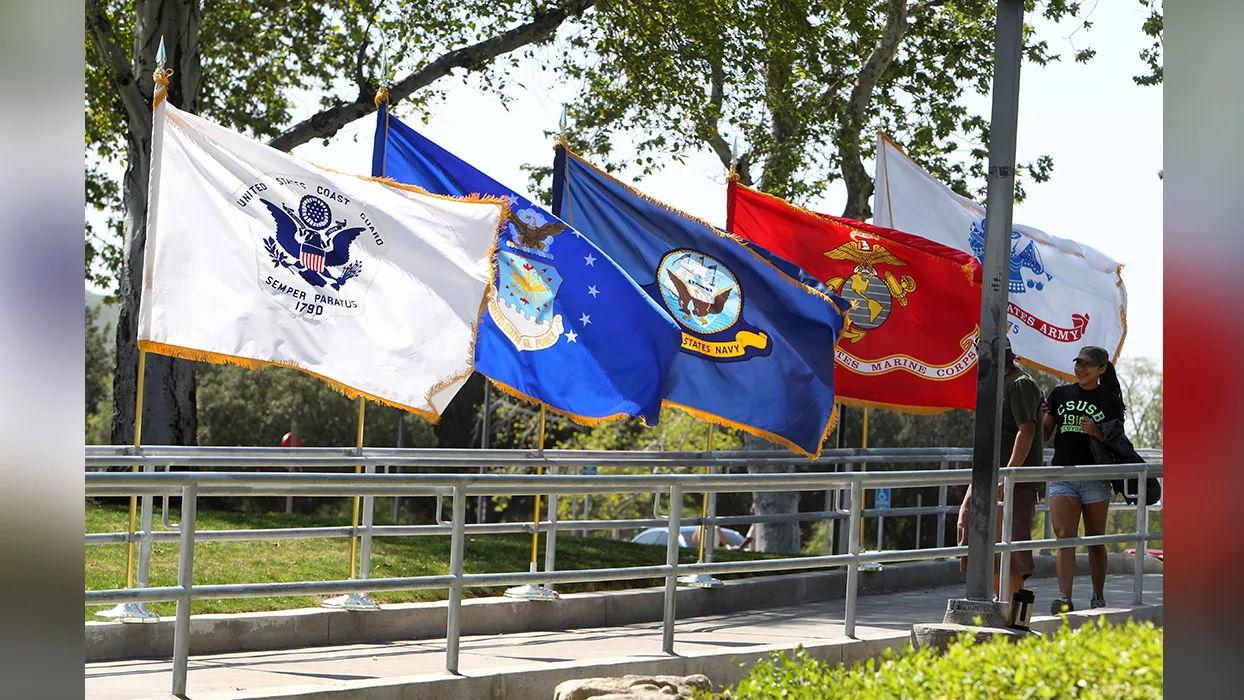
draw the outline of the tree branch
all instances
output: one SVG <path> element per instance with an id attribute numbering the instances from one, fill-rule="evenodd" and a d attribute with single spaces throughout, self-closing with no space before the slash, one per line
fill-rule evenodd
<path id="1" fill-rule="evenodd" d="M 862 220 L 872 215 L 868 203 L 874 185 L 863 166 L 861 151 L 861 134 L 875 90 L 883 74 L 893 61 L 907 28 L 908 9 L 905 0 L 890 0 L 888 4 L 886 24 L 876 46 L 860 72 L 846 109 L 846 121 L 839 130 L 838 145 L 843 176 L 847 187 L 848 199 L 844 212 L 845 217 Z M 931 0 L 916 7 L 921 11 L 939 3 L 939 0 Z"/>
<path id="2" fill-rule="evenodd" d="M 147 134 L 150 130 L 150 106 L 139 90 L 131 66 L 131 62 L 123 49 L 118 45 L 112 24 L 101 4 L 100 0 L 87 0 L 86 6 L 87 12 L 86 17 L 94 46 L 101 59 L 108 66 L 110 81 L 125 110 L 131 130 L 140 134 Z"/>
<path id="3" fill-rule="evenodd" d="M 530 22 L 470 46 L 447 52 L 389 88 L 390 101 L 395 102 L 447 75 L 455 68 L 470 68 L 525 46 L 551 37 L 566 20 L 578 16 L 595 5 L 597 0 L 567 0 L 564 4 L 541 14 L 534 15 Z M 291 127 L 275 137 L 267 144 L 279 150 L 288 151 L 313 139 L 331 137 L 348 123 L 374 112 L 376 108 L 371 95 L 360 95 L 352 102 L 341 102 Z"/>
<path id="4" fill-rule="evenodd" d="M 708 134 L 708 143 L 717 155 L 724 168 L 728 171 L 733 163 L 741 184 L 750 187 L 752 183 L 745 155 L 734 153 L 731 147 L 719 130 L 719 123 L 724 97 L 724 70 L 719 63 L 713 63 L 711 68 L 709 105 L 715 110 L 712 117 L 706 122 L 705 127 Z"/>

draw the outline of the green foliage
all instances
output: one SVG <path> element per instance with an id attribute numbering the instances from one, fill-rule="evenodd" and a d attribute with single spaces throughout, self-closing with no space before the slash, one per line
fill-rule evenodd
<path id="1" fill-rule="evenodd" d="M 1163 397 L 1162 369 L 1152 360 L 1147 358 L 1125 358 L 1118 363 L 1117 369 L 1127 408 L 1127 434 L 1136 447 L 1162 449 Z"/>
<path id="2" fill-rule="evenodd" d="M 211 584 L 306 581 L 344 579 L 349 575 L 350 540 L 343 538 L 269 541 L 199 542 L 195 546 L 194 583 Z M 449 574 L 450 537 L 446 536 L 380 537 L 373 541 L 372 576 L 379 578 Z M 604 538 L 579 538 L 560 532 L 557 541 L 557 570 L 664 565 L 666 547 L 612 541 Z M 468 535 L 463 555 L 466 573 L 499 573 L 528 570 L 532 543 L 529 534 Z M 349 523 L 350 512 L 345 508 L 333 515 L 244 514 L 202 509 L 197 513 L 200 530 L 342 526 Z M 86 547 L 85 583 L 88 591 L 125 587 L 126 545 L 99 545 Z M 227 613 L 314 607 L 318 598 L 302 596 L 195 601 L 193 613 Z M 88 504 L 85 510 L 86 532 L 124 532 L 128 524 L 128 505 L 96 505 Z M 150 586 L 176 586 L 179 545 L 172 542 L 153 544 Z M 663 579 L 557 585 L 563 593 L 661 586 Z M 384 603 L 443 600 L 449 593 L 444 589 L 373 593 L 371 599 Z M 718 551 L 716 561 L 741 561 L 776 557 L 748 552 Z M 391 499 L 377 498 L 375 524 L 390 524 Z M 498 596 L 504 588 L 466 588 L 466 597 Z M 150 607 L 159 614 L 172 615 L 175 603 L 156 603 Z M 695 563 L 697 553 L 693 548 L 680 550 L 681 563 Z M 101 608 L 88 606 L 86 619 L 95 619 L 92 614 Z M 426 512 L 420 522 L 430 524 L 432 515 Z M 181 516 L 174 507 L 171 519 L 178 522 Z"/>
<path id="3" fill-rule="evenodd" d="M 346 397 L 321 380 L 294 369 L 276 367 L 254 370 L 235 366 L 199 363 L 196 370 L 199 378 L 197 395 L 199 423 L 198 442 L 202 445 L 243 446 L 279 446 L 282 436 L 289 431 L 293 422 L 304 446 L 355 446 L 357 439 L 358 402 Z M 365 416 L 365 445 L 391 447 L 397 444 L 397 420 L 402 411 L 368 402 Z M 414 414 L 406 414 L 404 444 L 408 447 L 436 446 L 431 424 Z"/>
<path id="4" fill-rule="evenodd" d="M 370 102 L 382 81 L 399 79 L 424 68 L 444 54 L 495 37 L 560 5 L 556 2 L 521 0 L 309 0 L 292 4 L 286 0 L 222 0 L 204 3 L 198 13 L 198 49 L 202 65 L 197 94 L 186 96 L 206 118 L 259 139 L 272 138 L 298 119 L 312 116 L 304 112 L 309 93 L 316 110 L 327 110 L 362 99 Z M 88 207 L 107 215 L 106 231 L 86 227 L 87 276 L 97 287 L 114 290 L 121 263 L 120 225 L 123 212 L 118 176 L 128 157 L 129 122 L 115 83 L 117 71 L 134 66 L 109 66 L 92 37 L 90 10 L 95 1 L 89 0 L 85 41 L 86 130 L 87 160 L 85 171 Z M 133 62 L 135 20 L 161 0 L 97 0 L 126 60 Z M 464 66 L 457 74 L 499 100 L 516 61 L 504 57 Z M 447 81 L 421 88 L 394 107 L 397 114 L 422 116 L 449 91 Z M 171 68 L 181 72 L 176 46 L 169 46 Z M 139 96 L 149 103 L 150 94 Z"/>
<path id="5" fill-rule="evenodd" d="M 1049 639 L 1030 637 L 1013 644 L 998 640 L 979 643 L 966 633 L 942 655 L 927 647 L 918 652 L 898 655 L 889 650 L 876 664 L 865 662 L 852 668 L 819 662 L 800 647 L 791 658 L 780 652 L 770 660 L 758 662 L 737 686 L 716 697 L 743 700 L 832 700 L 839 698 L 855 700 L 1009 698 L 1078 698 L 1086 700 L 1133 700 L 1163 697 L 1163 633 L 1149 623 L 1112 626 L 1104 621 L 1073 630 L 1067 624 Z"/>
<path id="6" fill-rule="evenodd" d="M 798 203 L 815 197 L 874 152 L 873 129 L 884 129 L 907 147 L 909 153 L 960 193 L 971 194 L 971 183 L 983 192 L 988 120 L 969 113 L 964 103 L 969 91 L 986 95 L 992 81 L 994 1 L 960 0 L 911 3 L 892 27 L 894 1 L 825 2 L 821 0 L 711 0 L 703 2 L 615 0 L 599 7 L 595 20 L 572 38 L 564 76 L 581 91 L 568 110 L 573 119 L 572 145 L 612 169 L 648 174 L 689 153 L 710 147 L 726 165 L 734 157 L 744 182 Z M 1062 58 L 1026 27 L 1025 59 L 1040 66 Z M 1081 3 L 1050 0 L 1039 3 L 1041 15 L 1056 22 L 1081 15 Z M 1044 156 L 1019 168 L 1029 181 L 1048 180 L 1053 163 Z M 864 176 L 865 192 L 849 192 L 848 199 L 867 198 L 872 186 Z M 1091 49 L 1081 49 L 1073 58 L 1082 62 L 1092 57 Z M 635 145 L 614 153 L 619 137 Z M 547 169 L 530 168 L 538 181 L 549 175 Z M 902 33 L 897 42 L 888 43 L 896 30 Z"/>
<path id="7" fill-rule="evenodd" d="M 112 372 L 112 358 L 111 327 L 105 322 L 100 321 L 100 306 L 86 305 L 85 310 L 85 373 L 84 396 L 86 413 L 88 417 L 100 410 L 106 397 L 110 406 L 110 392 Z"/>
<path id="8" fill-rule="evenodd" d="M 1163 81 L 1162 51 L 1163 47 L 1163 9 L 1161 0 L 1139 0 L 1140 4 L 1149 10 L 1149 14 L 1142 25 L 1143 33 L 1154 40 L 1150 47 L 1141 50 L 1138 54 L 1146 66 L 1148 72 L 1133 77 L 1134 83 L 1144 86 L 1160 85 Z"/>

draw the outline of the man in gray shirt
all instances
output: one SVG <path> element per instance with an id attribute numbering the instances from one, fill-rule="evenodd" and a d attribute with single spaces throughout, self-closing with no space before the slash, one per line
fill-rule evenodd
<path id="1" fill-rule="evenodd" d="M 1006 343 L 1003 388 L 1001 445 L 1002 449 L 1002 467 L 1039 466 L 1043 463 L 1044 436 L 1038 427 L 1042 417 L 1042 393 L 1034 379 L 1015 363 L 1015 357 L 1008 338 Z M 1015 486 L 1012 519 L 1012 541 L 1030 541 L 1038 496 L 1045 490 L 1045 482 L 1021 483 Z M 1009 587 L 1012 592 L 1021 589 L 1024 581 L 1035 571 L 1032 551 L 1011 552 Z M 971 492 L 970 486 L 960 509 L 957 528 L 959 546 L 967 546 L 969 504 Z M 996 556 L 994 586 L 996 594 L 999 590 L 1000 557 Z M 1001 512 L 996 527 L 999 542 L 1002 534 Z M 966 572 L 966 556 L 961 561 L 961 570 Z M 1002 501 L 1003 489 L 999 485 L 998 500 Z"/>

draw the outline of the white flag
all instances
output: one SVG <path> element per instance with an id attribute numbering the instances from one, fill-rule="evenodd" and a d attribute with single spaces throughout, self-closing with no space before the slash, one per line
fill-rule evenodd
<path id="1" fill-rule="evenodd" d="M 328 381 L 348 395 L 361 395 L 436 419 L 472 370 L 475 326 L 491 275 L 490 263 L 505 210 L 503 199 L 482 198 L 472 201 L 430 195 L 408 187 L 325 170 L 157 100 L 153 146 L 145 266 L 139 323 L 139 343 L 144 351 L 256 367 L 272 364 L 296 367 Z"/>
<path id="2" fill-rule="evenodd" d="M 1014 352 L 1028 364 L 1070 379 L 1075 356 L 1081 346 L 1092 345 L 1104 348 L 1117 360 L 1126 334 L 1126 291 L 1120 274 L 1121 264 L 1094 248 L 1023 225 L 1012 226 L 1008 294 L 1008 333 Z M 985 208 L 955 193 L 916 164 L 885 136 L 879 133 L 873 220 L 878 225 L 917 235 L 983 258 L 985 235 Z"/>

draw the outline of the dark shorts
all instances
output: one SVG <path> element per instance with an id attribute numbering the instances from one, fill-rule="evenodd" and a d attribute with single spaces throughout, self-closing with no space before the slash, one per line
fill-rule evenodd
<path id="1" fill-rule="evenodd" d="M 1014 490 L 1014 500 L 1012 518 L 1012 541 L 1030 541 L 1038 497 L 1036 490 L 1029 487 L 1016 486 Z M 1017 551 L 1011 553 L 1010 568 L 1010 576 L 1031 576 L 1035 570 L 1032 551 Z M 969 503 L 971 494 L 970 485 L 960 508 L 957 526 L 957 542 L 959 546 L 966 546 L 968 538 Z M 999 506 L 996 524 L 996 537 L 998 542 L 1002 542 L 1002 510 Z M 1000 556 L 995 555 L 995 572 L 1000 571 Z M 966 572 L 966 557 L 960 557 L 961 571 Z"/>

